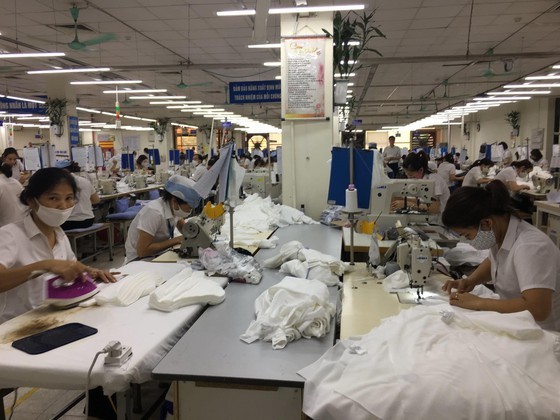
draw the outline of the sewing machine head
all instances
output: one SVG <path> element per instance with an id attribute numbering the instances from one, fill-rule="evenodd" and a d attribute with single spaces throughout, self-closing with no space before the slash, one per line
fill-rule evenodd
<path id="1" fill-rule="evenodd" d="M 116 192 L 116 181 L 113 179 L 100 179 L 99 182 L 102 194 L 107 195 L 112 194 Z"/>
<path id="2" fill-rule="evenodd" d="M 410 206 L 418 200 L 422 203 L 430 204 L 435 200 L 434 185 L 433 181 L 422 179 L 396 179 L 384 184 L 380 184 L 373 187 L 371 197 L 371 214 L 380 216 L 376 225 L 382 230 L 387 229 L 395 225 L 396 220 L 400 220 L 404 226 L 410 223 L 427 223 L 431 219 L 427 212 L 421 212 L 417 210 L 411 210 Z M 392 203 L 394 199 L 405 199 L 403 207 L 396 210 L 392 210 Z"/>
<path id="3" fill-rule="evenodd" d="M 186 220 L 182 229 L 183 239 L 180 250 L 182 254 L 188 257 L 198 257 L 198 247 L 206 248 L 212 246 L 213 237 L 220 232 L 221 227 L 223 224 L 223 215 L 225 212 L 223 205 L 212 206 L 208 202 L 200 215 L 192 217 Z"/>
<path id="4" fill-rule="evenodd" d="M 550 174 L 546 172 L 537 172 L 536 174 L 532 175 L 531 179 L 535 188 L 536 192 L 544 194 L 548 194 L 549 193 L 557 190 L 557 179 Z"/>
<path id="5" fill-rule="evenodd" d="M 133 181 L 135 186 L 135 188 L 139 189 L 142 188 L 146 188 L 147 186 L 147 179 L 146 175 L 139 175 L 135 174 L 133 177 Z"/>

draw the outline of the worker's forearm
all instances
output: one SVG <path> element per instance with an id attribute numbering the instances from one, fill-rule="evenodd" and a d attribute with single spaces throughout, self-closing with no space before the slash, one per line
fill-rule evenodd
<path id="1" fill-rule="evenodd" d="M 159 242 L 153 242 L 145 248 L 141 249 L 137 249 L 137 253 L 140 258 L 144 257 L 154 255 L 166 249 L 174 246 L 180 244 L 182 239 L 178 237 Z"/>
<path id="2" fill-rule="evenodd" d="M 488 282 L 492 279 L 491 276 L 491 264 L 489 258 L 486 258 L 475 270 L 468 278 L 469 282 L 470 282 L 474 285 L 483 284 Z"/>
<path id="3" fill-rule="evenodd" d="M 0 292 L 5 292 L 18 286 L 26 282 L 34 271 L 49 271 L 50 264 L 50 260 L 45 260 L 37 262 L 28 265 L 12 269 L 8 269 L 0 271 Z"/>

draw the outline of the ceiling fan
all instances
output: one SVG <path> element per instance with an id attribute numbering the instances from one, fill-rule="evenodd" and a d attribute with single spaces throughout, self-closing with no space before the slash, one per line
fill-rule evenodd
<path id="1" fill-rule="evenodd" d="M 83 50 L 90 46 L 112 41 L 116 39 L 116 35 L 112 33 L 105 33 L 93 38 L 84 41 L 80 41 L 78 37 L 78 27 L 77 22 L 79 15 L 80 9 L 74 4 L 70 10 L 70 12 L 74 22 L 74 38 L 71 42 L 67 44 L 70 49 L 77 50 Z"/>
<path id="2" fill-rule="evenodd" d="M 185 84 L 183 80 L 183 72 L 181 69 L 180 74 L 180 83 L 179 83 L 175 86 L 180 89 L 184 89 L 188 87 L 204 86 L 209 85 L 213 83 L 212 81 L 196 83 L 193 83 Z"/>

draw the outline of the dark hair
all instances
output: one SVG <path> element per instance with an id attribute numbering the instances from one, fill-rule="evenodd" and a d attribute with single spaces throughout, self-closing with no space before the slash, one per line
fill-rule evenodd
<path id="1" fill-rule="evenodd" d="M 469 168 L 469 170 L 473 168 L 478 166 L 483 165 L 491 167 L 494 166 L 494 162 L 491 160 L 487 158 L 483 158 L 473 162 L 473 163 Z"/>
<path id="2" fill-rule="evenodd" d="M 502 146 L 504 150 L 507 150 L 508 148 L 508 146 L 506 142 L 503 141 L 497 144 Z"/>
<path id="3" fill-rule="evenodd" d="M 516 161 L 512 162 L 511 165 L 517 169 L 518 168 L 522 168 L 527 170 L 531 170 L 533 169 L 533 165 L 529 160 L 525 159 L 524 160 Z"/>
<path id="4" fill-rule="evenodd" d="M 407 170 L 419 171 L 420 169 L 424 169 L 424 175 L 428 174 L 432 172 L 428 166 L 428 159 L 424 151 L 420 151 L 416 153 L 412 152 L 408 154 L 404 160 L 403 164 L 403 168 Z"/>
<path id="5" fill-rule="evenodd" d="M 394 138 L 396 137 L 392 135 L 388 137 L 389 140 L 393 139 L 391 140 L 397 140 Z"/>
<path id="6" fill-rule="evenodd" d="M 454 163 L 454 158 L 453 154 L 449 153 L 443 157 L 443 160 L 450 163 Z"/>
<path id="7" fill-rule="evenodd" d="M 4 174 L 7 178 L 8 178 L 12 177 L 13 173 L 12 168 L 10 165 L 6 164 L 2 164 L 0 168 L 0 173 Z"/>
<path id="8" fill-rule="evenodd" d="M 442 215 L 442 221 L 444 225 L 450 228 L 463 228 L 478 227 L 482 219 L 487 218 L 494 215 L 517 214 L 516 210 L 512 207 L 510 195 L 506 186 L 500 180 L 494 180 L 487 184 L 486 188 L 476 187 L 462 187 L 453 192 L 448 200 L 444 211 Z"/>
<path id="9" fill-rule="evenodd" d="M 219 159 L 219 156 L 213 156 L 208 160 L 207 165 L 206 163 L 208 169 L 212 167 Z"/>
<path id="10" fill-rule="evenodd" d="M 539 149 L 532 149 L 530 153 L 530 156 L 534 156 L 536 161 L 538 161 L 544 157 Z"/>
<path id="11" fill-rule="evenodd" d="M 49 191 L 59 184 L 66 183 L 71 187 L 75 196 L 77 195 L 77 186 L 73 176 L 68 171 L 64 169 L 53 167 L 38 169 L 29 179 L 27 185 L 21 193 L 20 198 L 21 203 L 27 206 L 29 199 L 33 198 L 38 199 L 43 194 Z"/>
<path id="12" fill-rule="evenodd" d="M 81 172 L 81 168 L 77 162 L 72 161 L 70 165 L 66 168 L 72 173 L 76 173 Z"/>
<path id="13" fill-rule="evenodd" d="M 196 157 L 201 163 L 203 160 L 203 158 L 201 154 L 196 153 L 194 154 L 193 155 L 193 161 Z"/>
<path id="14" fill-rule="evenodd" d="M 19 156 L 16 149 L 12 147 L 7 147 L 2 154 L 2 158 L 6 158 L 7 156 L 11 154 L 15 154 L 18 158 Z"/>
<path id="15" fill-rule="evenodd" d="M 141 166 L 143 162 L 143 161 L 148 160 L 148 158 L 147 156 L 142 154 L 137 158 L 136 163 L 139 166 Z"/>

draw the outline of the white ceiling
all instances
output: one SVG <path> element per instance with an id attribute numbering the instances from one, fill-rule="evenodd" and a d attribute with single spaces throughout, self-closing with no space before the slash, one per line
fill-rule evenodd
<path id="1" fill-rule="evenodd" d="M 186 95 L 193 100 L 201 100 L 276 126 L 280 125 L 280 104 L 226 105 L 228 81 L 271 80 L 279 73 L 279 68 L 264 68 L 263 61 L 279 61 L 279 50 L 259 50 L 246 48 L 252 41 L 253 19 L 248 17 L 216 17 L 217 10 L 255 8 L 255 1 L 227 0 L 28 0 L 0 0 L 0 49 L 7 51 L 33 51 L 63 51 L 66 57 L 49 60 L 21 59 L 0 61 L 0 93 L 32 98 L 46 95 L 48 76 L 26 75 L 26 70 L 47 68 L 55 65 L 70 66 L 83 65 L 112 67 L 110 78 L 141 79 L 145 88 L 167 88 L 169 94 Z M 359 101 L 357 118 L 361 118 L 367 128 L 408 123 L 540 70 L 560 61 L 560 8 L 560 0 L 369 0 L 367 10 L 376 10 L 376 21 L 387 38 L 377 38 L 372 46 L 384 56 L 368 55 L 361 60 L 364 66 L 355 77 L 353 91 Z M 124 105 L 121 97 L 121 113 L 149 117 L 171 117 L 174 121 L 192 124 L 208 124 L 209 120 L 194 120 L 188 114 L 149 105 L 146 100 Z M 73 29 L 60 29 L 57 25 L 73 25 L 69 9 L 75 3 L 81 8 L 78 22 L 93 31 L 78 31 L 82 41 L 107 33 L 116 34 L 116 40 L 95 45 L 84 51 L 75 51 L 65 45 L 73 39 Z M 104 87 L 86 86 L 75 89 L 80 106 L 114 112 L 114 97 L 101 93 Z M 279 15 L 269 15 L 267 26 L 268 41 L 279 42 Z M 361 3 L 357 0 L 308 0 L 308 5 Z M 271 7 L 293 6 L 292 0 L 271 0 Z M 514 60 L 513 70 L 506 74 L 503 61 L 506 57 Z M 181 68 L 185 84 L 208 84 L 178 89 Z M 86 80 L 93 76 L 74 75 L 75 80 Z M 490 77 L 482 75 L 490 67 L 495 75 Z"/>

